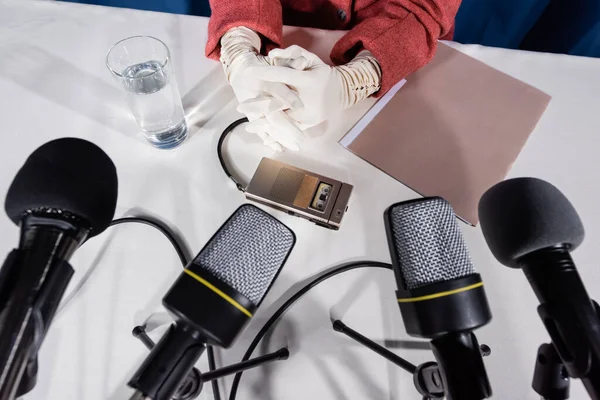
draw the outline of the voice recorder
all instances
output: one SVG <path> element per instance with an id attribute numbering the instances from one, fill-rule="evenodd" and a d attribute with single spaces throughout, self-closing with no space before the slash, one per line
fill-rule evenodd
<path id="1" fill-rule="evenodd" d="M 279 209 L 288 213 L 308 220 L 320 226 L 335 230 L 339 229 L 342 219 L 348 208 L 348 203 L 353 189 L 352 185 L 314 173 L 265 157 L 261 161 L 245 192 L 247 198 L 254 201 Z"/>

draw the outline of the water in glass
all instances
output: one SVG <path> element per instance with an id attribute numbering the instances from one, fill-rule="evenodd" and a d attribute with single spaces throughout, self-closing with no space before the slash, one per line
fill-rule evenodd
<path id="1" fill-rule="evenodd" d="M 165 149 L 175 147 L 187 137 L 188 129 L 182 107 L 180 97 L 176 83 L 171 81 L 172 73 L 170 73 L 171 65 L 162 65 L 159 61 L 151 60 L 129 66 L 122 72 L 122 82 L 130 108 L 149 141 L 156 147 Z"/>

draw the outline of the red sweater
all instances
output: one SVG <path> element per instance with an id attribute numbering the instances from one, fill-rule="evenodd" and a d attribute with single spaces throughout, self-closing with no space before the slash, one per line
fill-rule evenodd
<path id="1" fill-rule="evenodd" d="M 212 15 L 209 24 L 209 32 L 206 52 L 206 56 L 217 60 L 220 54 L 219 40 L 231 27 L 244 26 L 254 30 L 263 36 L 264 50 L 282 46 L 282 24 L 348 31 L 334 46 L 330 56 L 332 61 L 337 64 L 343 64 L 349 61 L 362 49 L 368 49 L 379 62 L 382 69 L 382 89 L 376 94 L 381 95 L 391 88 L 395 83 L 426 64 L 434 55 L 438 39 L 452 39 L 454 20 L 461 0 L 210 0 Z"/>

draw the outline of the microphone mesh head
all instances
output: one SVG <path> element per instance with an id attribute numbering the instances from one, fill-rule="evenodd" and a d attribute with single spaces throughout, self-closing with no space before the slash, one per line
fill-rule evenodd
<path id="1" fill-rule="evenodd" d="M 238 209 L 212 238 L 198 255 L 193 262 L 244 296 L 257 307 L 260 303 L 285 262 L 295 243 L 294 233 L 285 225 L 267 213 L 254 206 L 247 204 Z"/>
<path id="2" fill-rule="evenodd" d="M 475 273 L 468 249 L 463 239 L 462 234 L 453 210 L 447 201 L 439 197 L 432 197 L 419 200 L 395 204 L 389 208 L 389 226 L 390 230 L 388 239 L 391 243 L 395 253 L 394 257 L 397 261 L 407 289 L 413 289 L 426 285 L 451 280 Z"/>

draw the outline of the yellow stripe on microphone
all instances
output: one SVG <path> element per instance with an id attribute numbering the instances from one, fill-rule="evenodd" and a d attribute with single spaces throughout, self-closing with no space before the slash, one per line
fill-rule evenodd
<path id="1" fill-rule="evenodd" d="M 201 283 L 221 297 L 232 305 L 240 311 L 250 318 L 252 318 L 252 314 L 245 308 L 240 304 L 232 298 L 210 283 L 198 275 L 188 269 L 184 269 L 183 271 L 196 280 Z"/>
<path id="2" fill-rule="evenodd" d="M 451 295 L 467 291 L 483 286 L 483 281 L 478 283 L 474 284 L 461 288 L 453 290 L 417 297 L 409 298 L 398 298 L 398 303 L 406 303 L 422 301 L 434 299 Z"/>

